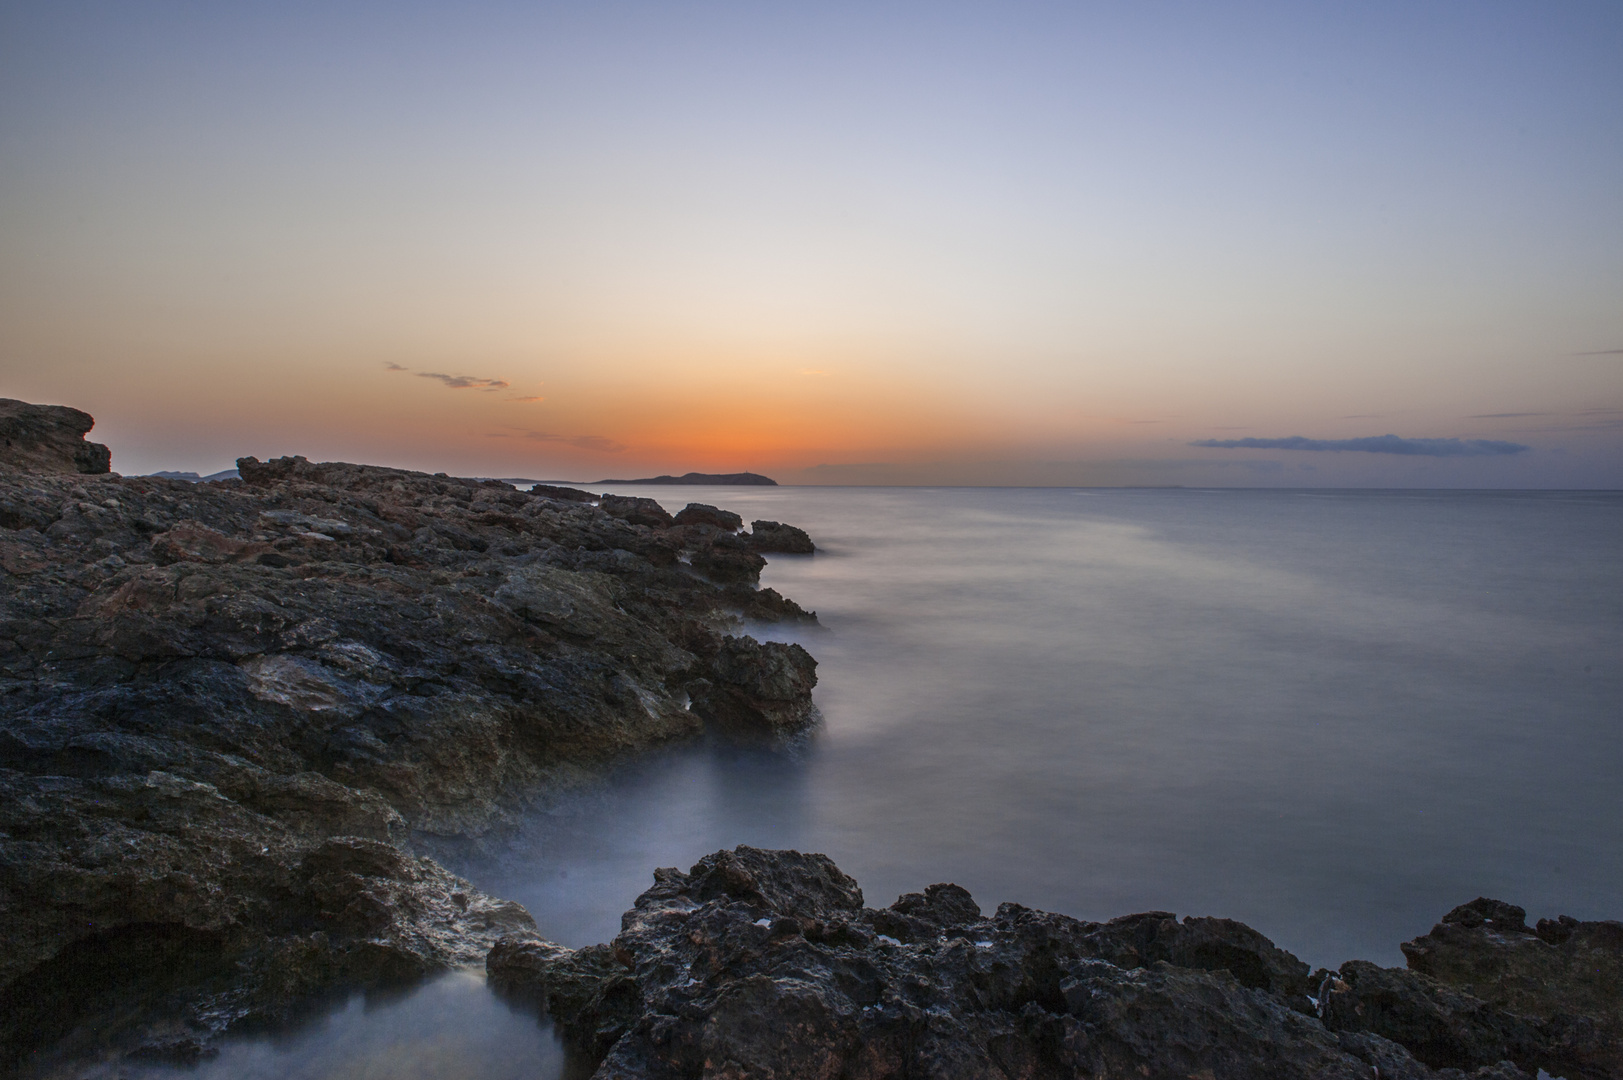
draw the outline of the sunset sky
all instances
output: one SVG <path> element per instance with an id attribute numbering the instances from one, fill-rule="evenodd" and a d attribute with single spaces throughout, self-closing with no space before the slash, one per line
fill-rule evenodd
<path id="1" fill-rule="evenodd" d="M 1101 484 L 1623 487 L 1623 3 L 1598 2 L 870 3 L 92 3 L 0 1 L 0 395 L 87 409 L 121 473 L 228 468 L 236 456 L 294 453 L 466 474 L 588 480 L 663 472 L 756 470 L 790 483 Z"/>

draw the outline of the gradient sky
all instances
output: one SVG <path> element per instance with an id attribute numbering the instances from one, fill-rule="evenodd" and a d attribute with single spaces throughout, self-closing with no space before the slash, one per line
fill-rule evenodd
<path id="1" fill-rule="evenodd" d="M 668 471 L 756 469 L 788 482 L 1623 487 L 1623 3 L 1602 2 L 932 3 L 17 3 L 0 0 L 0 395 L 90 410 L 120 472 L 228 467 L 237 455 L 295 453 L 470 474 L 590 480 Z"/>

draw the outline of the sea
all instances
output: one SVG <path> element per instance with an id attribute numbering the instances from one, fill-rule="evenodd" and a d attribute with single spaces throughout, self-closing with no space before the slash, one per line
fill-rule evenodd
<path id="1" fill-rule="evenodd" d="M 771 751 L 700 743 L 647 753 L 537 810 L 511 842 L 453 865 L 485 891 L 526 904 L 544 935 L 572 947 L 608 940 L 656 867 L 688 867 L 707 853 L 741 844 L 825 852 L 860 882 L 871 907 L 934 882 L 958 882 L 990 913 L 1003 900 L 1095 920 L 1148 909 L 1239 918 L 1316 967 L 1360 958 L 1400 966 L 1399 943 L 1424 933 L 1451 907 L 1483 895 L 1513 902 L 1535 917 L 1623 918 L 1623 492 L 760 487 L 622 487 L 676 511 L 692 500 L 807 528 L 819 546 L 815 556 L 772 556 L 761 581 L 818 613 L 817 625 L 742 627 L 760 638 L 799 642 L 818 659 L 820 724 L 802 744 Z M 297 1030 L 228 1041 L 219 1056 L 191 1069 L 154 1067 L 132 1075 L 329 1080 L 333 1078 L 560 1080 L 568 1067 L 547 1022 L 492 995 L 476 971 L 386 995 L 358 996 Z"/>

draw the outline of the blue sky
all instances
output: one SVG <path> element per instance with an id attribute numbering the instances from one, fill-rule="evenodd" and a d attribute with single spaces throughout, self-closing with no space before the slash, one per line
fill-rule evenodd
<path id="1" fill-rule="evenodd" d="M 0 4 L 0 394 L 88 408 L 121 469 L 218 468 L 240 454 L 293 452 L 485 474 L 579 476 L 751 467 L 807 482 L 1216 483 L 1623 487 L 1623 8 L 1616 4 L 1324 4 Z M 1388 435 L 1526 445 L 1514 454 L 1408 454 L 1279 445 L 1291 436 L 1329 445 Z M 421 373 L 486 381 L 458 387 Z"/>

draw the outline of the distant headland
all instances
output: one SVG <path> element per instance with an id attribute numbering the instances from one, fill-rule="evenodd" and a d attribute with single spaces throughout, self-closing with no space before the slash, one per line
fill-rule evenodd
<path id="1" fill-rule="evenodd" d="M 777 486 L 777 482 L 768 477 L 750 472 L 726 474 L 713 474 L 690 472 L 679 476 L 663 475 L 651 478 L 631 479 L 606 479 L 596 483 L 601 484 L 639 484 L 684 485 L 769 486 Z"/>

